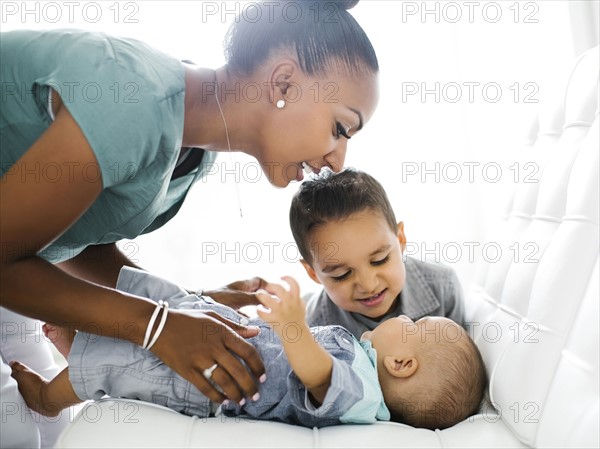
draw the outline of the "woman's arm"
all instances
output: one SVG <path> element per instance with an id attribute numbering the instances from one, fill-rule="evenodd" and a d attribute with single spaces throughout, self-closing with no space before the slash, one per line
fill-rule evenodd
<path id="1" fill-rule="evenodd" d="M 2 178 L 0 186 L 0 201 L 2 213 L 0 224 L 1 253 L 0 268 L 3 282 L 0 288 L 0 300 L 3 305 L 23 314 L 54 322 L 61 324 L 63 313 L 70 315 L 73 311 L 77 314 L 78 305 L 74 301 L 74 292 L 83 287 L 77 283 L 73 291 L 63 290 L 58 297 L 49 301 L 47 295 L 54 296 L 51 292 L 71 282 L 70 277 L 64 275 L 55 267 L 36 256 L 38 251 L 57 238 L 85 212 L 99 195 L 102 189 L 101 180 L 83 176 L 83 166 L 99 168 L 94 155 L 86 140 L 66 108 L 62 108 L 51 126 L 14 165 Z M 45 176 L 36 176 L 36 172 L 40 172 L 50 164 L 70 167 L 69 174 L 50 181 Z"/>
<path id="2" fill-rule="evenodd" d="M 83 134 L 66 108 L 61 107 L 53 123 L 0 181 L 0 304 L 21 314 L 64 326 L 70 326 L 97 334 L 125 339 L 140 345 L 143 341 L 145 329 L 155 306 L 150 300 L 125 294 L 72 276 L 37 256 L 37 252 L 61 235 L 92 205 L 102 190 L 101 179 L 92 180 L 85 176 L 84 169 L 99 168 L 94 154 Z M 245 361 L 256 379 L 264 373 L 264 368 L 254 348 L 214 317 L 192 318 L 173 311 L 153 350 L 162 360 L 191 382 L 213 401 L 221 401 L 225 399 L 202 375 L 202 371 L 216 362 L 224 369 L 215 371 L 213 379 L 230 399 L 240 401 L 244 396 L 251 397 L 258 391 L 253 377 L 234 355 Z M 46 177 L 31 175 L 32 171 L 43 170 L 47 164 L 73 167 L 66 176 L 49 181 Z M 106 280 L 111 276 L 101 275 L 101 279 Z M 252 331 L 246 331 L 243 336 L 251 335 Z M 244 332 L 239 326 L 235 331 Z"/>
<path id="3" fill-rule="evenodd" d="M 140 268 L 121 252 L 115 243 L 89 246 L 77 256 L 67 261 L 56 264 L 62 270 L 75 277 L 108 287 L 114 288 L 116 284 L 121 268 L 125 266 Z"/>
<path id="4" fill-rule="evenodd" d="M 278 335 L 282 343 L 292 369 L 309 392 L 316 403 L 322 404 L 330 386 L 333 363 L 331 355 L 315 341 L 305 320 L 305 311 L 298 284 L 293 278 L 286 277 L 282 278 L 290 285 L 290 291 L 286 290 L 280 285 L 270 283 L 264 288 L 267 292 L 278 297 L 274 298 L 267 293 L 259 293 L 258 298 L 264 306 L 268 307 L 270 311 L 259 308 L 257 312 L 262 319 L 269 323 Z"/>

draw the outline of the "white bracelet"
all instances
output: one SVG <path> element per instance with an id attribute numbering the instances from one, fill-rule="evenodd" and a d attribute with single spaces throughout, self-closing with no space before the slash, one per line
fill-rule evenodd
<path id="1" fill-rule="evenodd" d="M 160 305 L 163 309 L 163 313 L 161 317 L 161 320 L 157 329 L 151 341 L 145 349 L 150 350 L 151 348 L 155 343 L 158 339 L 163 329 L 167 319 L 169 303 L 161 301 L 159 303 Z"/>
<path id="2" fill-rule="evenodd" d="M 159 312 L 162 307 L 162 306 L 161 302 L 159 302 L 156 307 L 151 317 L 145 333 L 145 335 L 143 343 L 142 348 L 146 349 L 150 340 L 151 332 L 154 326 L 157 317 Z"/>

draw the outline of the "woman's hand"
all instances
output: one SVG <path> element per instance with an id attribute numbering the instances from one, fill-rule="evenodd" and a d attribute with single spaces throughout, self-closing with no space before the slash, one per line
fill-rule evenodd
<path id="1" fill-rule="evenodd" d="M 257 379 L 264 383 L 265 368 L 255 348 L 243 339 L 255 336 L 260 332 L 257 328 L 241 326 L 213 312 L 208 312 L 199 317 L 187 315 L 176 310 L 170 310 L 165 327 L 152 350 L 160 358 L 175 371 L 195 385 L 200 391 L 212 401 L 220 403 L 227 399 L 240 403 L 245 398 L 253 398 L 258 392 Z M 218 365 L 209 380 L 203 376 L 203 371 L 216 364 Z M 217 391 L 217 386 L 221 388 L 223 392 Z"/>
<path id="2" fill-rule="evenodd" d="M 259 277 L 253 277 L 251 279 L 236 281 L 229 284 L 221 288 L 213 290 L 204 290 L 203 295 L 211 297 L 216 301 L 237 310 L 244 306 L 261 304 L 260 303 L 256 296 L 257 290 L 264 289 L 267 284 L 265 280 Z"/>

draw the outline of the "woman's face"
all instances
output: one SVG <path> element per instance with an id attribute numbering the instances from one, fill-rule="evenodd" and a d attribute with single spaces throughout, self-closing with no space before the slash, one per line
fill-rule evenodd
<path id="1" fill-rule="evenodd" d="M 285 187 L 293 180 L 301 181 L 304 177 L 302 166 L 304 162 L 316 172 L 326 165 L 336 172 L 343 169 L 348 140 L 343 134 L 352 137 L 368 122 L 376 108 L 379 98 L 377 74 L 366 75 L 355 80 L 342 76 L 332 76 L 325 78 L 313 78 L 297 72 L 284 95 L 286 103 L 282 110 L 272 106 L 262 128 L 260 139 L 260 148 L 257 158 L 270 182 L 277 187 Z"/>

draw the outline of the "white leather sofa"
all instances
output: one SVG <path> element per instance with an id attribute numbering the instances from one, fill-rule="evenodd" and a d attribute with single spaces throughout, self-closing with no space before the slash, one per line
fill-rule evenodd
<path id="1" fill-rule="evenodd" d="M 483 355 L 489 375 L 489 401 L 476 416 L 451 428 L 440 431 L 430 431 L 393 423 L 339 426 L 320 429 L 310 429 L 269 422 L 255 422 L 229 418 L 201 419 L 183 416 L 159 406 L 132 401 L 108 400 L 87 404 L 61 436 L 56 447 L 82 448 L 87 447 L 279 447 L 599 447 L 599 190 L 599 120 L 598 115 L 599 49 L 595 48 L 578 59 L 566 86 L 551 91 L 555 100 L 540 103 L 540 114 L 523 159 L 540 165 L 539 182 L 518 184 L 504 218 L 488 241 L 502 242 L 504 255 L 498 262 L 480 265 L 476 283 L 467 296 L 467 320 L 473 323 L 473 335 Z M 514 243 L 523 251 L 515 262 Z"/>

